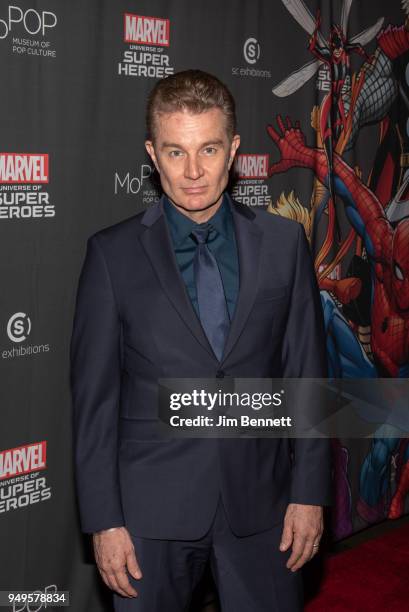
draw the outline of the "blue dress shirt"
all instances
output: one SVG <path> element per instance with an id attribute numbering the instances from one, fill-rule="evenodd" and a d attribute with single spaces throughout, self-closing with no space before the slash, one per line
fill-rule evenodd
<path id="1" fill-rule="evenodd" d="M 221 205 L 214 215 L 205 223 L 211 227 L 207 244 L 216 259 L 221 276 L 229 314 L 231 321 L 235 309 L 239 288 L 239 265 L 233 218 L 226 196 L 224 196 Z M 183 214 L 165 197 L 164 202 L 164 210 L 167 221 L 177 262 L 193 306 L 198 316 L 199 315 L 193 266 L 193 262 L 197 244 L 191 235 L 192 230 L 199 225 Z"/>

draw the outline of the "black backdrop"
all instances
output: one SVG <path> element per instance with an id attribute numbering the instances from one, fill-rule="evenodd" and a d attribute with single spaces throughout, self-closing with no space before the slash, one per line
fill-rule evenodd
<path id="1" fill-rule="evenodd" d="M 265 128 L 279 112 L 299 121 L 311 146 L 318 138 L 311 124 L 311 113 L 328 92 L 329 74 L 324 66 L 293 95 L 277 96 L 272 88 L 313 58 L 308 49 L 309 35 L 292 16 L 284 0 L 236 0 L 196 2 L 169 0 L 70 0 L 16 0 L 14 4 L 3 0 L 0 5 L 1 118 L 0 191 L 1 306 L 0 317 L 1 414 L 2 420 L 0 450 L 18 449 L 0 454 L 0 510 L 1 556 L 0 588 L 70 590 L 73 611 L 104 610 L 90 548 L 79 532 L 72 472 L 68 351 L 76 286 L 87 237 L 95 231 L 140 211 L 158 198 L 158 187 L 144 149 L 144 107 L 147 94 L 164 69 L 175 71 L 195 67 L 212 72 L 228 84 L 237 100 L 241 148 L 234 196 L 252 206 L 275 206 L 280 195 L 294 191 L 307 212 L 318 190 L 312 174 L 297 168 L 268 179 L 266 157 L 276 162 L 277 152 Z M 334 522 L 334 537 L 341 537 L 372 522 L 356 513 L 360 473 L 370 447 L 365 441 L 341 441 L 349 461 L 340 477 L 346 479 L 337 503 L 346 504 L 347 526 L 338 531 Z M 383 28 L 390 24 L 403 25 L 406 14 L 398 0 L 355 0 L 350 10 L 349 29 L 351 37 L 384 17 Z M 358 137 L 350 146 L 349 163 L 359 166 L 366 183 L 379 151 L 379 118 L 359 124 Z M 328 35 L 330 23 L 340 23 L 342 1 L 321 2 L 322 31 Z M 382 114 L 392 113 L 405 129 L 408 110 L 393 92 Z M 390 497 L 397 485 L 396 459 L 404 451 L 393 449 L 387 463 Z M 393 67 L 392 80 L 407 90 L 405 54 Z M 327 228 L 325 217 L 314 235 L 316 253 Z M 352 57 L 350 76 L 366 62 L 363 55 Z M 377 50 L 377 40 L 373 37 L 365 46 L 369 58 Z M 314 18 L 320 2 L 306 1 Z M 336 280 L 347 274 L 345 266 L 340 266 Z M 337 212 L 347 234 L 347 220 Z M 370 362 L 372 351 L 363 343 Z M 24 457 L 27 465 L 12 462 Z M 403 177 L 394 180 L 395 191 Z"/>

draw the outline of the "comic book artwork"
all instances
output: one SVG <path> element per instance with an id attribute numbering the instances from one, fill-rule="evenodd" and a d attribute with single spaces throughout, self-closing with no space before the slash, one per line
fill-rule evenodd
<path id="1" fill-rule="evenodd" d="M 312 244 L 318 226 L 326 236 L 315 255 L 315 268 L 320 289 L 326 329 L 329 371 L 331 376 L 360 378 L 379 377 L 409 377 L 409 138 L 406 124 L 409 107 L 405 74 L 401 67 L 409 57 L 409 0 L 403 0 L 402 7 L 406 20 L 401 26 L 384 25 L 383 17 L 359 34 L 348 38 L 348 21 L 353 0 L 344 0 L 339 24 L 331 24 L 329 37 L 325 38 L 321 31 L 321 15 L 313 16 L 303 0 L 282 0 L 289 13 L 309 35 L 308 48 L 314 59 L 291 74 L 272 89 L 275 96 L 284 97 L 294 94 L 325 65 L 329 73 L 331 85 L 320 105 L 312 109 L 311 122 L 316 134 L 314 146 L 308 146 L 301 124 L 295 119 L 278 117 L 267 129 L 280 158 L 270 166 L 270 176 L 287 171 L 292 168 L 308 169 L 314 173 L 314 187 L 309 208 L 302 205 L 294 191 L 287 195 L 283 193 L 275 204 L 269 207 L 270 212 L 295 218 L 303 225 Z M 345 537 L 353 531 L 352 514 L 354 509 L 367 524 L 386 517 L 398 519 L 403 513 L 409 490 L 409 444 L 403 440 L 388 437 L 380 430 L 361 466 L 358 501 L 353 509 L 348 474 L 348 451 L 338 439 L 333 441 L 335 478 L 337 486 L 333 531 L 336 538 Z M 347 160 L 363 126 L 375 126 L 379 134 L 379 142 L 368 177 L 364 177 L 360 168 L 351 166 Z M 352 53 L 361 59 L 359 70 L 353 73 L 350 62 Z M 369 56 L 365 48 L 371 40 L 376 42 L 375 49 Z M 406 117 L 396 111 L 398 105 L 405 107 Z M 347 227 L 339 228 L 339 218 L 347 220 Z M 391 484 L 391 468 L 396 477 Z"/>

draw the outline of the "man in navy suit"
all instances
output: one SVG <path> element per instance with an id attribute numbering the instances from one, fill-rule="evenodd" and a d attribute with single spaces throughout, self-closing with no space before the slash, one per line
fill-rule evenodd
<path id="1" fill-rule="evenodd" d="M 79 284 L 71 350 L 76 474 L 82 529 L 92 534 L 97 565 L 105 583 L 113 590 L 116 611 L 175 612 L 185 611 L 206 564 L 210 563 L 224 612 L 294 611 L 302 608 L 299 568 L 317 552 L 323 528 L 322 506 L 329 502 L 330 451 L 327 440 L 239 439 L 166 439 L 159 436 L 157 378 L 290 377 L 323 377 L 326 373 L 325 345 L 320 300 L 306 237 L 301 224 L 235 203 L 225 191 L 229 172 L 241 140 L 237 134 L 234 101 L 228 89 L 212 75 L 192 69 L 158 81 L 148 100 L 146 148 L 158 172 L 164 194 L 160 201 L 142 213 L 91 236 Z"/>

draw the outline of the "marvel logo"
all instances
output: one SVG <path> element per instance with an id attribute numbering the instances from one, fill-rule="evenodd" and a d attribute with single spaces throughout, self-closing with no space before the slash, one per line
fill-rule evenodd
<path id="1" fill-rule="evenodd" d="M 0 183 L 49 183 L 49 163 L 48 154 L 0 153 Z"/>
<path id="2" fill-rule="evenodd" d="M 256 154 L 239 154 L 235 160 L 235 170 L 239 178 L 244 179 L 264 179 L 268 177 L 269 155 L 267 154 L 260 155 Z"/>
<path id="3" fill-rule="evenodd" d="M 124 18 L 124 41 L 130 43 L 137 43 L 149 45 L 164 46 L 169 46 L 169 38 L 170 24 L 169 19 L 158 18 L 125 13 Z"/>
<path id="4" fill-rule="evenodd" d="M 41 470 L 46 468 L 46 441 L 43 441 L 1 451 L 0 452 L 0 480 L 6 478 L 31 472 Z"/>

